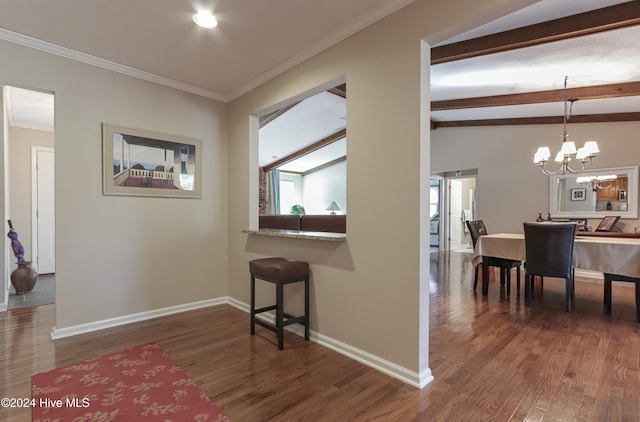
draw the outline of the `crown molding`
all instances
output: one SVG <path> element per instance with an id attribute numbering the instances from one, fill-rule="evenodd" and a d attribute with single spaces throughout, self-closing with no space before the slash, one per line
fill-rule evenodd
<path id="1" fill-rule="evenodd" d="M 119 73 L 204 97 L 227 103 L 241 96 L 336 44 L 372 24 L 382 19 L 413 2 L 415 0 L 394 0 L 383 4 L 342 30 L 335 33 L 266 71 L 229 95 L 221 94 L 138 69 L 120 64 L 45 41 L 2 28 L 0 28 L 0 39 L 65 58 Z"/>
<path id="2" fill-rule="evenodd" d="M 84 53 L 80 52 L 45 41 L 8 30 L 4 28 L 0 28 L 0 40 L 6 41 L 72 60 L 136 78 L 197 95 L 226 103 L 230 100 L 227 96 L 194 86 L 138 69 L 120 64 Z"/>
<path id="3" fill-rule="evenodd" d="M 280 63 L 253 79 L 242 87 L 229 95 L 229 101 L 232 101 L 283 73 L 289 70 L 365 28 L 414 2 L 414 0 L 397 0 L 388 2 L 373 10 L 344 29 L 333 34 L 310 46 L 298 54 Z"/>

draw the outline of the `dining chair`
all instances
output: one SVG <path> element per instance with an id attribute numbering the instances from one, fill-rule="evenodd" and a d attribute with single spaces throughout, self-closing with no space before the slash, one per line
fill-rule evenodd
<path id="1" fill-rule="evenodd" d="M 520 292 L 520 269 L 521 261 L 510 260 L 501 258 L 489 257 L 488 260 L 488 266 L 500 268 L 500 282 L 502 286 L 506 283 L 507 296 L 510 296 L 511 269 L 516 267 L 517 279 L 517 291 Z M 466 220 L 465 222 L 472 238 L 472 243 L 474 250 L 479 237 L 488 234 L 483 220 Z M 474 290 L 476 289 L 478 281 L 479 266 L 483 264 L 478 264 L 474 269 Z"/>
<path id="2" fill-rule="evenodd" d="M 640 278 L 608 273 L 604 273 L 604 301 L 606 312 L 611 315 L 612 301 L 612 282 L 615 281 L 631 282 L 635 283 L 635 290 L 636 312 L 637 322 L 640 322 Z"/>
<path id="3" fill-rule="evenodd" d="M 559 278 L 565 279 L 566 289 L 566 312 L 571 312 L 574 290 L 573 253 L 576 228 L 576 223 L 542 223 L 524 222 L 525 250 L 525 298 L 530 297 L 533 282 L 535 276 Z"/>

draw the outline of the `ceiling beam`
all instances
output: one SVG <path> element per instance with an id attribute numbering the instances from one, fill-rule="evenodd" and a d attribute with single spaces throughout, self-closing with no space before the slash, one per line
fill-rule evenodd
<path id="1" fill-rule="evenodd" d="M 345 83 L 328 90 L 328 92 L 332 93 L 346 99 L 346 94 L 347 96 L 346 89 L 346 83 Z"/>
<path id="2" fill-rule="evenodd" d="M 436 101 L 431 102 L 431 110 L 436 111 L 472 108 L 489 107 L 508 106 L 539 103 L 560 102 L 564 102 L 564 89 L 553 90 L 514 94 L 459 99 Z M 567 97 L 579 100 L 612 98 L 630 96 L 640 96 L 640 82 L 628 82 L 567 89 Z"/>
<path id="3" fill-rule="evenodd" d="M 342 162 L 346 161 L 346 155 L 341 157 L 340 157 L 311 169 L 307 170 L 302 173 L 302 176 L 306 176 L 310 174 L 339 163 Z"/>
<path id="4" fill-rule="evenodd" d="M 265 171 L 269 171 L 292 161 L 300 157 L 310 153 L 346 137 L 346 129 L 343 129 L 321 140 L 302 149 L 288 155 L 270 164 L 264 166 L 261 168 Z"/>
<path id="5" fill-rule="evenodd" d="M 301 102 L 296 102 L 294 103 L 274 111 L 270 113 L 260 117 L 259 122 L 259 129 L 260 129 L 284 114 Z"/>
<path id="6" fill-rule="evenodd" d="M 435 130 L 439 128 L 462 127 L 497 126 L 512 125 L 528 125 L 551 124 L 563 124 L 563 116 L 551 116 L 549 117 L 508 118 L 502 119 L 466 120 L 456 121 L 431 121 L 431 129 Z M 627 113 L 615 113 L 603 114 L 581 115 L 574 115 L 570 117 L 569 123 L 604 123 L 634 121 L 640 121 L 640 112 L 629 112 Z"/>
<path id="7" fill-rule="evenodd" d="M 431 48 L 431 65 L 437 64 L 531 46 L 585 35 L 640 24 L 640 0 L 635 0 L 571 16 L 561 18 L 524 27 L 437 47 Z"/>

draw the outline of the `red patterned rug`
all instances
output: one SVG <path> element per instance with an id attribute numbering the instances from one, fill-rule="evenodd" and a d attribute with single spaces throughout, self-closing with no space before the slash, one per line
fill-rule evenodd
<path id="1" fill-rule="evenodd" d="M 158 345 L 152 343 L 117 353 L 97 358 L 32 376 L 32 418 L 33 422 L 136 421 L 231 421 L 228 417 L 215 405 Z"/>

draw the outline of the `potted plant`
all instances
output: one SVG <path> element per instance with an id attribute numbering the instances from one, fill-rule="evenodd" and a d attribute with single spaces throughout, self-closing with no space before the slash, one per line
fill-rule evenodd
<path id="1" fill-rule="evenodd" d="M 290 214 L 299 215 L 304 215 L 306 214 L 305 210 L 303 206 L 298 204 L 296 204 L 291 207 Z"/>

